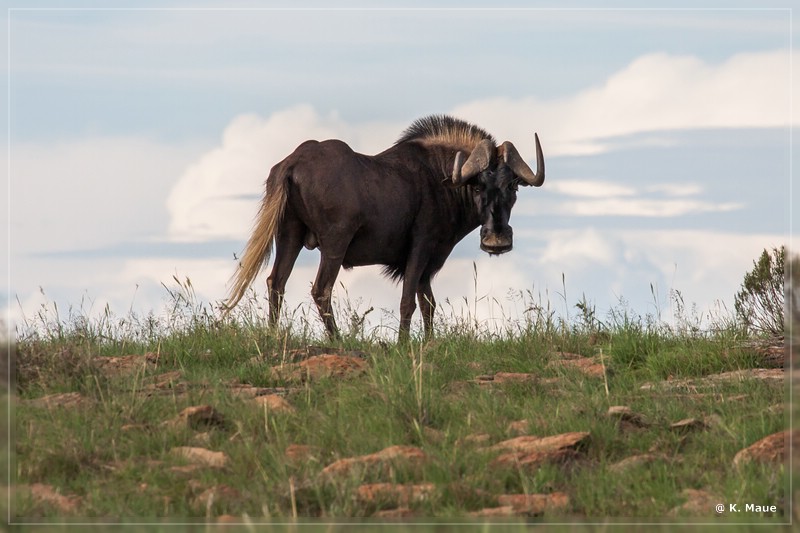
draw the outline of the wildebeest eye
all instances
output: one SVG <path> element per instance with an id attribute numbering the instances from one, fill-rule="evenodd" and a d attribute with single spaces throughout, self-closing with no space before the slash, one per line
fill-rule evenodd
<path id="1" fill-rule="evenodd" d="M 473 193 L 479 194 L 481 193 L 485 190 L 485 186 L 482 184 L 476 184 L 472 186 Z"/>

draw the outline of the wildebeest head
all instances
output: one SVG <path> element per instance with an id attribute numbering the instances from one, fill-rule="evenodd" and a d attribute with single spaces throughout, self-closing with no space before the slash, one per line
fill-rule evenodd
<path id="1" fill-rule="evenodd" d="M 538 137 L 535 133 L 535 141 L 537 161 L 537 170 L 534 174 L 511 142 L 505 141 L 497 148 L 489 138 L 480 141 L 465 160 L 464 152 L 456 152 L 452 177 L 454 185 L 468 187 L 478 210 L 481 222 L 480 239 L 480 248 L 491 254 L 501 254 L 511 250 L 513 245 L 513 231 L 509 224 L 510 213 L 515 202 L 518 185 L 542 186 L 545 177 L 544 160 Z"/>

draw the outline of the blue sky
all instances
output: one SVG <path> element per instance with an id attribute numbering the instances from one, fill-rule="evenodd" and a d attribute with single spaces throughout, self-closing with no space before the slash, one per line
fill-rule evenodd
<path id="1" fill-rule="evenodd" d="M 279 3 L 134 3 L 135 9 L 96 9 L 103 3 L 74 2 L 71 9 L 29 9 L 47 4 L 32 2 L 6 12 L 8 115 L 4 216 L 9 217 L 6 314 L 14 324 L 34 314 L 44 302 L 56 302 L 61 310 L 89 301 L 93 313 L 108 305 L 115 313 L 161 311 L 172 276 L 189 277 L 202 301 L 221 300 L 246 240 L 268 169 L 306 138 L 340 138 L 366 154 L 388 147 L 412 120 L 431 113 L 449 113 L 479 124 L 501 140 L 511 140 L 532 164 L 534 130 L 542 139 L 548 174 L 542 189 L 523 190 L 512 215 L 516 249 L 495 259 L 479 251 L 476 233 L 463 240 L 433 285 L 439 302 L 475 301 L 472 261 L 478 269 L 477 296 L 499 302 L 477 310 L 482 319 L 521 315 L 508 290 L 548 295 L 561 313 L 585 295 L 602 316 L 623 297 L 636 312 L 670 314 L 669 290 L 677 290 L 703 314 L 722 302 L 730 308 L 742 277 L 762 249 L 790 242 L 792 200 L 798 197 L 791 185 L 791 126 L 799 121 L 792 105 L 790 9 L 759 9 L 755 2 L 732 2 L 709 9 L 641 9 L 642 3 L 618 4 L 619 9 L 537 8 L 511 3 L 501 10 L 461 7 L 384 9 L 281 9 Z M 376 267 L 341 274 L 350 299 L 385 311 L 374 325 L 395 326 L 400 289 L 381 277 Z M 288 288 L 288 306 L 307 305 L 318 254 L 303 251 Z M 253 286 L 263 293 L 265 272 Z M 563 274 L 568 307 L 561 298 Z"/>

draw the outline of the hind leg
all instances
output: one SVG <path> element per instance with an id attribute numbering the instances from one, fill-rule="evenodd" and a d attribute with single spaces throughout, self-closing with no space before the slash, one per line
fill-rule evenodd
<path id="1" fill-rule="evenodd" d="M 319 314 L 323 322 L 329 337 L 334 340 L 339 337 L 339 334 L 333 314 L 331 301 L 333 288 L 344 258 L 344 254 L 332 254 L 323 252 L 315 281 L 312 288 L 312 296 L 317 306 Z"/>
<path id="2" fill-rule="evenodd" d="M 267 285 L 269 301 L 270 326 L 275 327 L 278 323 L 287 281 L 300 251 L 303 245 L 306 229 L 301 221 L 287 212 L 281 225 L 275 244 L 275 259 L 271 273 L 267 279 Z"/>
<path id="3" fill-rule="evenodd" d="M 311 293 L 329 337 L 333 339 L 339 338 L 339 332 L 333 314 L 331 301 L 333 288 L 348 248 L 356 229 L 346 226 L 330 228 L 328 234 L 318 235 L 321 258 L 316 278 L 312 287 Z"/>

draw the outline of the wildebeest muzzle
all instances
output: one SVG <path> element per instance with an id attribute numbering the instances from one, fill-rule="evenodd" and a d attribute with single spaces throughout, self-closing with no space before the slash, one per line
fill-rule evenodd
<path id="1" fill-rule="evenodd" d="M 507 226 L 500 231 L 493 231 L 484 226 L 480 230 L 480 248 L 487 253 L 494 255 L 498 255 L 510 251 L 513 246 L 513 231 L 511 227 Z"/>

